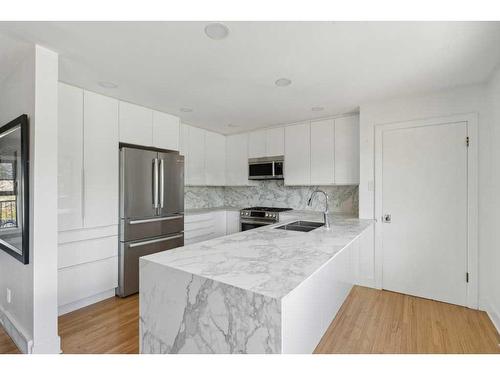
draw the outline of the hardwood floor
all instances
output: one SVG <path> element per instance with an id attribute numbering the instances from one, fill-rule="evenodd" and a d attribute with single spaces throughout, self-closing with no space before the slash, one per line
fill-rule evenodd
<path id="1" fill-rule="evenodd" d="M 486 313 L 440 302 L 384 291 L 355 286 L 314 353 L 500 353 L 500 338 Z M 59 332 L 64 353 L 138 353 L 138 294 L 124 299 L 112 298 L 74 312 L 59 317 Z M 18 350 L 8 336 L 0 328 L 0 353 L 16 353 Z"/>
<path id="2" fill-rule="evenodd" d="M 387 291 L 382 291 L 358 286 L 353 289 L 316 349 L 314 353 L 500 353 L 500 337 L 486 313 L 468 308 Z"/>

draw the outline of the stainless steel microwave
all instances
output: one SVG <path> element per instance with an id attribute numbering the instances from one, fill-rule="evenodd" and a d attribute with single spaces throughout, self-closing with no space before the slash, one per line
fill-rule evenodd
<path id="1" fill-rule="evenodd" d="M 284 179 L 283 173 L 284 169 L 284 156 L 273 156 L 275 157 L 255 158 L 250 158 L 248 172 L 249 170 L 248 180 L 255 180 Z"/>

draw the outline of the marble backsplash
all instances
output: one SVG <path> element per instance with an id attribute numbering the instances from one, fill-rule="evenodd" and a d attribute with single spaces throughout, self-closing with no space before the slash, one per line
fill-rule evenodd
<path id="1" fill-rule="evenodd" d="M 311 207 L 307 207 L 307 202 L 313 191 L 318 187 L 323 190 L 328 194 L 330 201 L 330 212 L 354 213 L 358 214 L 358 186 L 285 186 L 283 181 L 280 180 L 276 181 L 259 181 L 253 186 L 229 187 L 201 187 L 185 186 L 185 209 L 218 207 L 222 206 L 245 207 L 258 206 L 281 207 L 288 207 L 303 210 L 307 209 L 316 210 L 324 210 L 324 199 L 322 195 L 318 195 L 314 199 Z"/>

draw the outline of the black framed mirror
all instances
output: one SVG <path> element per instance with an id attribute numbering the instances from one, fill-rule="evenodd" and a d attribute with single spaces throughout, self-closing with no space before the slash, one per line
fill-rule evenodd
<path id="1" fill-rule="evenodd" d="M 28 116 L 24 114 L 6 124 L 0 128 L 0 250 L 4 251 L 25 264 L 29 264 L 29 129 Z"/>

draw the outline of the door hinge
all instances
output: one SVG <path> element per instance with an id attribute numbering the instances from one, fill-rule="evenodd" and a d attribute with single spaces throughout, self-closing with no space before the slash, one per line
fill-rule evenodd
<path id="1" fill-rule="evenodd" d="M 467 136 L 466 139 L 466 146 L 469 147 L 470 141 L 469 136 Z"/>
<path id="2" fill-rule="evenodd" d="M 466 276 L 466 283 L 469 283 L 469 274 L 467 271 Z"/>

